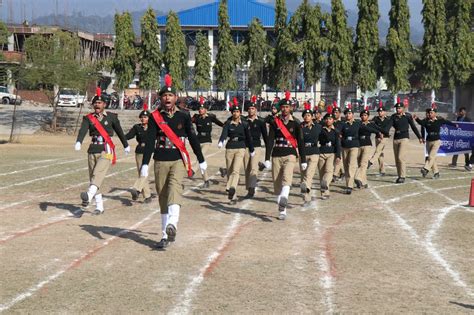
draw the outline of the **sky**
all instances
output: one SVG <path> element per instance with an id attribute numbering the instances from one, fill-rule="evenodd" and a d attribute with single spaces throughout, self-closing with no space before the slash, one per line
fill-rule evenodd
<path id="1" fill-rule="evenodd" d="M 28 20 L 46 15 L 53 14 L 57 11 L 61 14 L 67 13 L 68 16 L 74 12 L 80 12 L 86 15 L 92 15 L 96 14 L 102 16 L 112 15 L 117 11 L 137 11 L 145 9 L 150 6 L 165 12 L 172 10 L 177 11 L 210 2 L 214 2 L 214 0 L 0 0 L 1 6 L 1 10 L 0 15 L 3 21 L 7 21 L 9 16 L 9 12 L 12 11 L 16 22 L 20 22 L 25 18 Z M 408 0 L 410 10 L 412 27 L 422 27 L 421 18 L 422 0 Z M 379 0 L 379 4 L 381 16 L 385 16 L 388 21 L 388 12 L 390 8 L 390 0 Z M 343 0 L 346 9 L 357 12 L 357 0 Z M 302 0 L 287 0 L 287 5 L 290 10 L 294 10 Z M 320 2 L 329 5 L 331 0 L 312 0 L 311 2 Z M 274 0 L 258 0 L 262 2 L 274 3 Z M 10 10 L 10 2 L 13 10 Z"/>

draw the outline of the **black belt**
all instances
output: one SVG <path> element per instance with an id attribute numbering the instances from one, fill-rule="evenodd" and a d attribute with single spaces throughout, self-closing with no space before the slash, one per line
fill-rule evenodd
<path id="1" fill-rule="evenodd" d="M 313 143 L 305 143 L 305 147 L 312 147 L 317 146 Z"/>

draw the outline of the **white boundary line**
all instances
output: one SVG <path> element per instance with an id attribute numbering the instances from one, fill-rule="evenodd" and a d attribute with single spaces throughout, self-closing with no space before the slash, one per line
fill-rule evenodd
<path id="1" fill-rule="evenodd" d="M 409 194 L 404 195 L 402 196 L 389 199 L 385 200 L 385 203 L 393 203 L 407 198 L 416 196 L 432 192 L 434 193 L 438 193 L 440 195 L 444 197 L 444 195 L 440 193 L 442 191 L 456 189 L 470 187 L 470 185 L 459 185 L 461 186 L 456 186 L 440 188 L 439 189 L 427 190 L 423 192 L 417 192 Z"/>
<path id="2" fill-rule="evenodd" d="M 62 158 L 54 159 L 36 160 L 31 160 L 27 161 L 27 160 L 18 161 L 18 163 L 14 164 L 2 165 L 2 167 L 16 167 L 20 165 L 31 164 L 38 164 L 45 163 L 49 162 L 58 161 L 65 159 L 64 157 Z"/>
<path id="3" fill-rule="evenodd" d="M 82 158 L 80 159 L 70 160 L 62 162 L 39 166 L 27 169 L 23 169 L 17 170 L 10 172 L 5 173 L 1 173 L 0 176 L 10 175 L 39 169 L 46 168 L 53 166 L 61 165 L 78 162 L 79 161 L 84 161 L 86 160 Z"/>

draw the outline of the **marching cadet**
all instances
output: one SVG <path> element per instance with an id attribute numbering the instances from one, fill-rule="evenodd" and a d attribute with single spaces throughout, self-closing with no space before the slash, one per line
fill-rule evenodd
<path id="1" fill-rule="evenodd" d="M 321 110 L 318 107 L 314 107 L 313 112 L 313 122 L 316 124 L 323 125 L 322 114 Z"/>
<path id="2" fill-rule="evenodd" d="M 329 187 L 333 177 L 334 168 L 334 164 L 341 164 L 341 155 L 340 136 L 338 131 L 334 126 L 334 116 L 332 113 L 332 106 L 328 105 L 327 112 L 323 118 L 324 125 L 319 136 L 319 152 L 320 150 L 318 165 L 320 178 L 321 196 L 324 201 L 330 197 L 330 191 Z"/>
<path id="3" fill-rule="evenodd" d="M 449 125 L 454 127 L 458 127 L 458 125 L 454 123 L 436 115 L 437 111 L 433 105 L 432 107 L 426 109 L 427 118 L 421 120 L 415 115 L 412 116 L 416 121 L 419 124 L 425 129 L 426 139 L 426 150 L 428 154 L 424 167 L 422 167 L 420 171 L 423 177 L 427 177 L 426 176 L 431 169 L 434 173 L 433 178 L 437 180 L 440 176 L 438 167 L 436 159 L 438 150 L 441 144 L 440 137 L 440 129 L 442 125 Z"/>
<path id="4" fill-rule="evenodd" d="M 223 128 L 224 123 L 219 120 L 214 114 L 208 113 L 207 108 L 204 102 L 204 98 L 200 95 L 198 114 L 194 114 L 192 118 L 192 122 L 196 125 L 197 137 L 200 143 L 201 150 L 205 159 L 207 153 L 209 150 L 212 143 L 212 131 L 213 123 Z M 208 188 L 210 185 L 209 177 L 206 169 L 202 174 L 204 181 L 203 188 Z"/>
<path id="5" fill-rule="evenodd" d="M 379 137 L 379 134 L 376 135 L 376 148 L 374 153 L 372 157 L 368 163 L 368 169 L 378 160 L 379 166 L 379 176 L 384 176 L 385 174 L 384 155 L 384 151 L 389 134 L 387 132 L 383 137 Z M 388 130 L 389 118 L 386 117 L 386 113 L 383 107 L 382 101 L 380 99 L 379 107 L 377 110 L 377 116 L 372 119 L 373 123 L 383 130 Z"/>
<path id="6" fill-rule="evenodd" d="M 119 121 L 117 114 L 105 111 L 105 102 L 100 89 L 101 88 L 97 88 L 97 92 L 92 101 L 94 112 L 90 113 L 84 117 L 78 135 L 75 146 L 75 150 L 79 151 L 87 131 L 92 138 L 88 150 L 88 162 L 90 186 L 87 191 L 80 194 L 81 200 L 84 207 L 88 206 L 92 199 L 95 198 L 96 205 L 96 209 L 92 214 L 99 215 L 104 212 L 102 193 L 98 193 L 108 170 L 110 165 L 115 164 L 116 160 L 115 146 L 111 138 L 116 133 L 124 147 L 126 154 L 130 153 L 130 148 Z"/>
<path id="7" fill-rule="evenodd" d="M 360 144 L 358 156 L 358 168 L 355 177 L 355 181 L 357 188 L 368 188 L 367 179 L 367 174 L 368 164 L 371 153 L 372 146 L 371 135 L 372 131 L 367 127 L 370 127 L 378 131 L 376 137 L 382 139 L 384 138 L 383 129 L 379 127 L 374 123 L 369 121 L 369 111 L 366 107 L 366 109 L 362 110 L 360 114 L 361 120 L 361 126 L 359 132 L 359 144 Z"/>
<path id="8" fill-rule="evenodd" d="M 144 110 L 139 114 L 139 118 L 141 123 L 134 125 L 126 135 L 126 137 L 128 140 L 136 138 L 138 145 L 136 146 L 135 153 L 136 161 L 138 172 L 138 178 L 135 182 L 132 188 L 131 194 L 132 196 L 132 200 L 136 201 L 141 193 L 143 194 L 145 203 L 150 203 L 152 198 L 150 188 L 148 182 L 148 177 L 140 177 L 140 171 L 142 164 L 144 148 L 145 148 L 146 134 L 148 127 L 148 123 L 150 115 L 147 104 L 144 104 L 143 108 Z"/>
<path id="9" fill-rule="evenodd" d="M 303 123 L 301 123 L 304 145 L 304 152 L 306 157 L 307 167 L 306 171 L 302 171 L 301 186 L 301 192 L 303 195 L 305 203 L 311 202 L 311 190 L 313 182 L 313 178 L 319 162 L 319 151 L 318 144 L 319 138 L 322 128 L 321 124 L 313 122 L 313 112 L 310 104 L 305 103 L 305 108 L 302 113 Z"/>
<path id="10" fill-rule="evenodd" d="M 398 177 L 395 183 L 404 183 L 406 176 L 406 149 L 408 145 L 409 139 L 409 126 L 413 131 L 421 144 L 423 141 L 419 131 L 415 125 L 411 114 L 404 112 L 404 108 L 403 103 L 397 102 L 394 107 L 396 108 L 396 112 L 391 116 L 387 125 L 386 133 L 388 133 L 390 128 L 393 127 L 395 130 L 394 135 L 393 146 Z"/>
<path id="11" fill-rule="evenodd" d="M 269 124 L 274 118 L 277 115 L 278 111 L 278 105 L 280 101 L 280 100 L 277 96 L 273 101 L 271 105 L 271 112 L 265 119 L 265 123 Z"/>
<path id="12" fill-rule="evenodd" d="M 355 174 L 357 170 L 358 159 L 360 143 L 359 140 L 359 135 L 362 125 L 361 121 L 356 121 L 351 107 L 349 107 L 344 110 L 345 120 L 340 127 L 341 139 L 341 145 L 343 152 L 342 156 L 346 183 L 346 187 L 344 191 L 345 194 L 351 195 L 355 180 Z M 377 130 L 367 125 L 363 126 L 368 132 L 377 133 Z"/>
<path id="13" fill-rule="evenodd" d="M 269 125 L 269 134 L 265 157 L 265 165 L 267 169 L 272 169 L 272 173 L 274 188 L 274 193 L 279 195 L 277 199 L 280 220 L 285 220 L 287 215 L 286 209 L 288 202 L 289 194 L 292 183 L 294 167 L 298 156 L 299 156 L 302 170 L 305 171 L 307 167 L 303 138 L 300 123 L 291 115 L 291 107 L 290 92 L 287 91 L 283 100 L 279 104 L 280 114 L 276 114 L 273 120 Z M 270 157 L 272 157 L 272 161 L 270 163 Z"/>
<path id="14" fill-rule="evenodd" d="M 164 248 L 171 242 L 175 241 L 182 202 L 182 180 L 187 172 L 188 177 L 192 176 L 191 160 L 185 144 L 187 138 L 197 159 L 202 173 L 207 169 L 207 165 L 202 154 L 199 142 L 192 126 L 191 117 L 178 109 L 176 105 L 177 97 L 176 90 L 172 83 L 172 78 L 167 74 L 165 78 L 165 84 L 160 91 L 161 109 L 152 112 L 148 127 L 141 171 L 142 178 L 148 176 L 149 164 L 152 154 L 155 161 L 154 165 L 155 183 L 160 205 L 162 225 L 162 240 L 157 244 L 157 248 Z"/>
<path id="15" fill-rule="evenodd" d="M 238 185 L 240 172 L 245 155 L 246 149 L 247 147 L 251 158 L 255 157 L 255 152 L 249 126 L 248 123 L 241 118 L 241 109 L 236 98 L 233 101 L 234 104 L 231 110 L 232 117 L 225 123 L 219 140 L 218 147 L 221 148 L 224 146 L 224 141 L 228 139 L 226 146 L 226 157 L 227 181 L 226 190 L 228 193 L 228 198 L 231 204 L 235 204 L 237 199 L 236 196 L 236 189 Z"/>
<path id="16" fill-rule="evenodd" d="M 261 141 L 262 137 L 266 147 L 268 139 L 266 124 L 264 120 L 257 115 L 257 100 L 256 96 L 253 96 L 247 109 L 248 113 L 246 120 L 250 129 L 250 133 L 254 149 L 254 156 L 251 158 L 249 150 L 246 150 L 244 158 L 244 163 L 246 188 L 248 191 L 246 198 L 251 198 L 255 195 L 255 191 L 257 183 L 257 176 L 259 168 L 258 163 L 261 157 Z"/>
<path id="17" fill-rule="evenodd" d="M 341 116 L 341 111 L 339 107 L 337 107 L 337 102 L 334 102 L 332 109 L 332 113 L 334 118 L 334 123 L 333 125 L 340 134 L 342 126 L 342 125 L 344 121 L 343 120 Z M 335 163 L 334 166 L 333 182 L 337 182 L 341 180 L 344 175 L 343 167 L 343 163 Z M 342 159 L 344 159 L 344 152 L 341 152 L 342 156 Z"/>

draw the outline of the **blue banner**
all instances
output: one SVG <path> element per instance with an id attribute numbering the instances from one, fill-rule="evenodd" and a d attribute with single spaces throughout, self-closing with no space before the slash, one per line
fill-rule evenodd
<path id="1" fill-rule="evenodd" d="M 459 126 L 459 128 L 453 127 L 452 126 L 444 125 L 440 128 L 440 135 L 441 145 L 437 155 L 440 156 L 445 156 L 461 154 L 466 153 L 470 153 L 474 147 L 474 123 L 470 122 L 456 122 Z"/>

